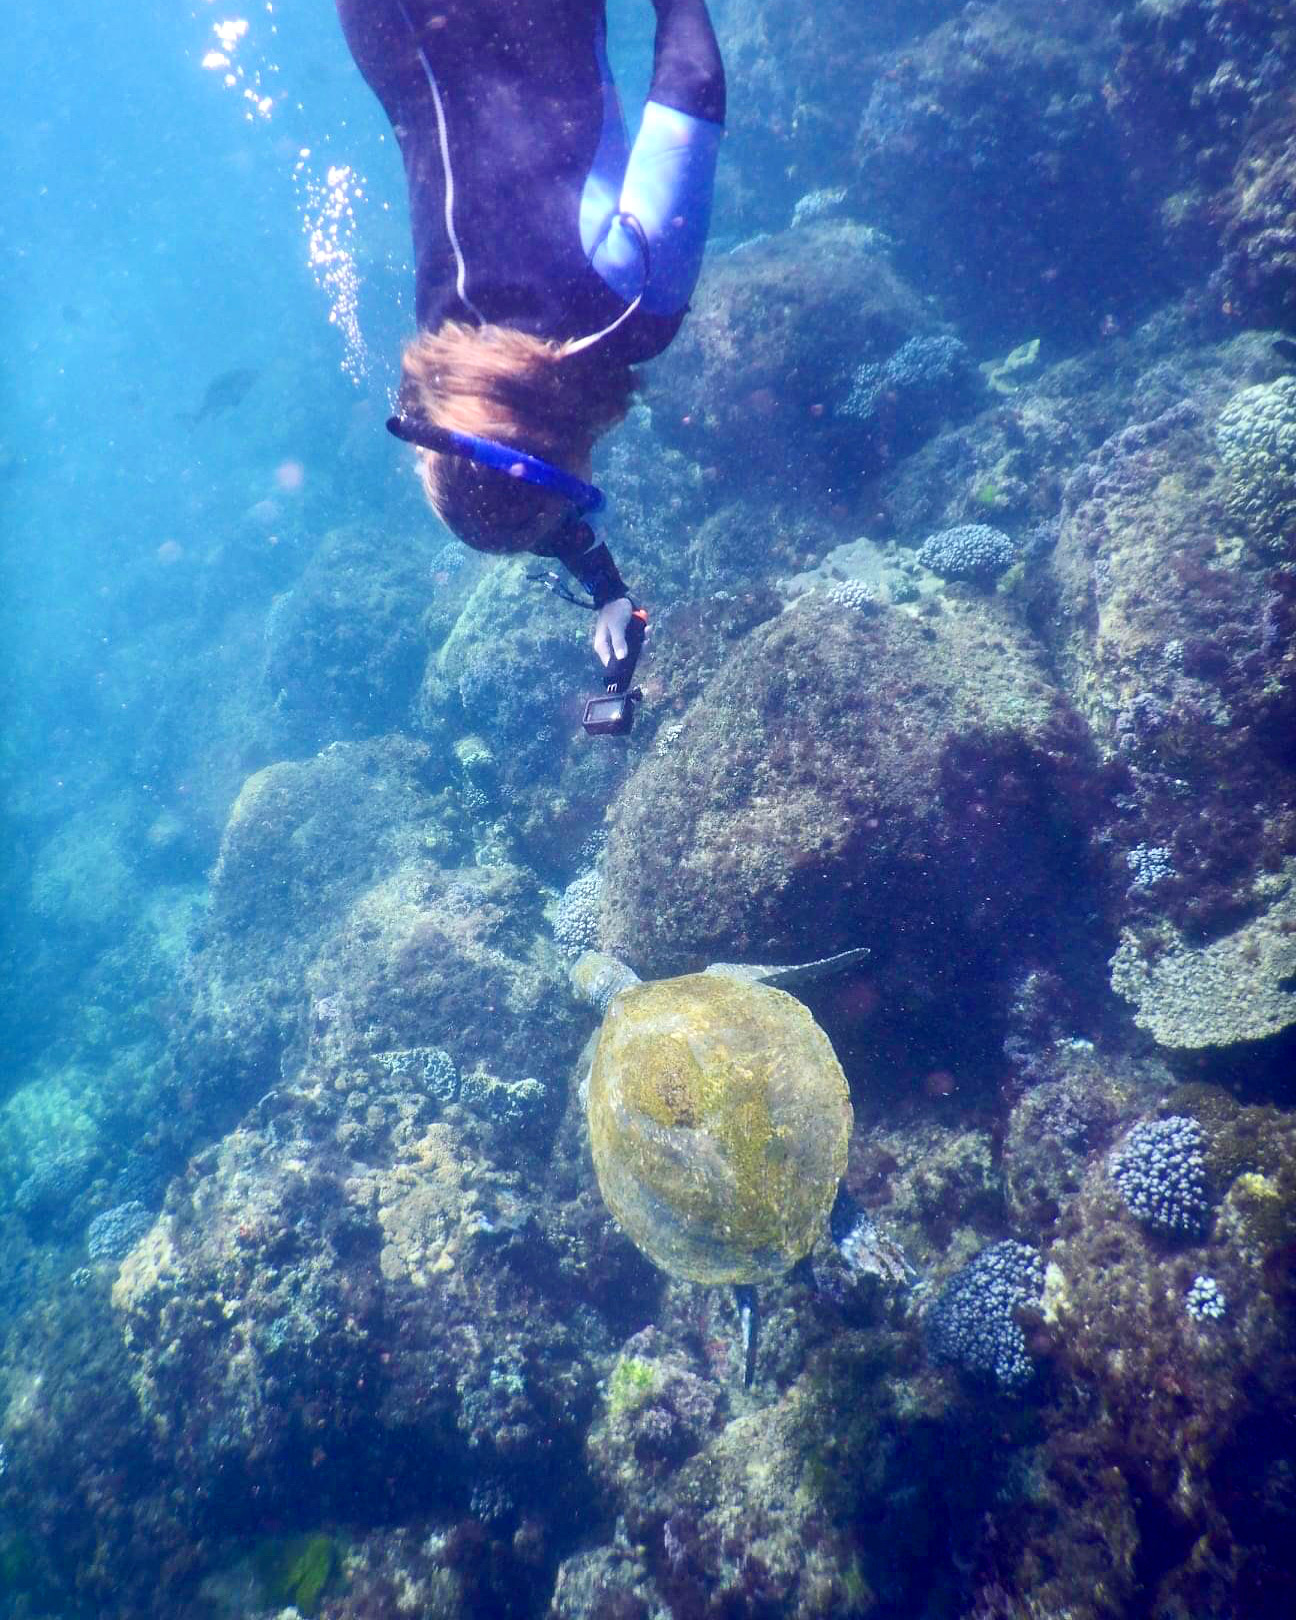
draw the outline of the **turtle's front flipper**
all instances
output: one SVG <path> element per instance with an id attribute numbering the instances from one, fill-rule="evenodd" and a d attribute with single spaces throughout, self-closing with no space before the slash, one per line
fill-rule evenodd
<path id="1" fill-rule="evenodd" d="M 791 991 L 827 978 L 851 968 L 869 956 L 869 947 L 859 947 L 840 952 L 830 957 L 790 966 L 754 965 L 718 962 L 710 965 L 703 971 L 747 982 L 758 982 Z"/>
<path id="2" fill-rule="evenodd" d="M 752 1285 L 735 1285 L 733 1292 L 738 1311 L 744 1364 L 743 1384 L 745 1388 L 751 1387 L 754 1377 L 757 1349 L 759 1320 L 756 1288 Z"/>
<path id="3" fill-rule="evenodd" d="M 622 990 L 641 982 L 637 974 L 618 959 L 606 953 L 587 951 L 582 953 L 570 969 L 570 981 L 574 994 L 594 1008 L 601 1016 L 605 1014 L 612 998 Z"/>

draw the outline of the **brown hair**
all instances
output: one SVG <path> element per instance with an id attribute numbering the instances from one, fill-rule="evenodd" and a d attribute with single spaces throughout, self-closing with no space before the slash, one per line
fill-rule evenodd
<path id="1" fill-rule="evenodd" d="M 637 384 L 630 366 L 611 364 L 594 350 L 574 351 L 573 345 L 540 339 L 508 327 L 447 322 L 434 332 L 422 331 L 403 350 L 400 401 L 403 411 L 439 427 L 491 439 L 552 461 L 568 470 L 587 459 L 598 436 L 624 419 Z M 461 457 L 420 449 L 418 455 L 425 493 L 444 523 L 477 549 L 506 552 L 526 547 L 516 532 L 549 509 L 559 510 L 560 498 Z"/>

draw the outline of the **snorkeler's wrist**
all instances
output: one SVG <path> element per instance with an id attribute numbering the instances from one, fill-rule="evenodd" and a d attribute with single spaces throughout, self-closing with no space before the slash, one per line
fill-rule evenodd
<path id="1" fill-rule="evenodd" d="M 595 609 L 601 609 L 609 603 L 622 598 L 629 599 L 629 592 L 606 545 L 601 544 L 577 560 L 578 566 L 573 570 L 592 599 Z"/>
<path id="2" fill-rule="evenodd" d="M 554 547 L 551 553 L 578 581 L 593 600 L 593 605 L 597 610 L 620 598 L 629 599 L 629 591 L 606 544 L 598 542 L 588 524 L 580 524 L 563 545 Z"/>

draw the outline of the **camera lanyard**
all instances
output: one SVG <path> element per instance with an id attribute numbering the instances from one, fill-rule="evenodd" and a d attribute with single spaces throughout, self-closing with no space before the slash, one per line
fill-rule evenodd
<path id="1" fill-rule="evenodd" d="M 551 571 L 528 573 L 528 581 L 542 585 L 561 599 L 573 605 L 592 611 L 597 611 L 596 605 L 592 598 L 588 599 L 574 594 L 558 573 Z"/>

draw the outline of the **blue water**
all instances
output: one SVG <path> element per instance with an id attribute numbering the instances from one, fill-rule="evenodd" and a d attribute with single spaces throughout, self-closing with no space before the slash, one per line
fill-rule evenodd
<path id="1" fill-rule="evenodd" d="M 384 432 L 414 314 L 400 154 L 326 4 L 70 4 L 5 17 L 0 432 L 0 1616 L 487 1616 L 589 1620 L 872 1616 L 874 1620 L 1277 1619 L 1294 1582 L 1296 1131 L 1292 1126 L 1292 530 L 1296 468 L 1288 441 L 1242 464 L 1216 423 L 1250 389 L 1296 421 L 1296 311 L 1280 248 L 1291 232 L 1291 22 L 1279 4 L 983 5 L 712 0 L 731 91 L 708 258 L 689 322 L 629 418 L 594 454 L 617 559 L 654 619 L 631 740 L 582 738 L 581 702 L 599 686 L 581 614 L 458 544 L 429 513 L 405 452 Z M 579 950 L 601 947 L 652 980 L 726 961 L 799 963 L 866 945 L 870 955 L 798 990 L 838 1054 L 854 1110 L 849 1156 L 819 1177 L 866 1212 L 845 1260 L 831 1242 L 767 1285 L 749 1390 L 732 1293 L 665 1266 L 594 1175 L 582 1089 L 601 1012 L 568 976 Z M 647 90 L 655 16 L 641 0 L 612 0 L 609 53 L 628 110 Z M 1186 999 L 1145 989 L 1166 960 L 1204 976 Z"/>

